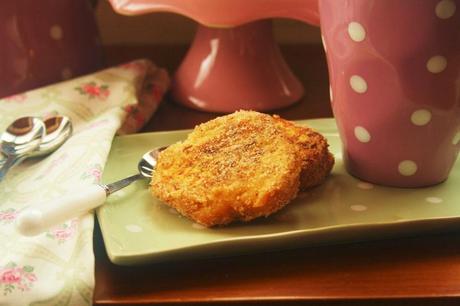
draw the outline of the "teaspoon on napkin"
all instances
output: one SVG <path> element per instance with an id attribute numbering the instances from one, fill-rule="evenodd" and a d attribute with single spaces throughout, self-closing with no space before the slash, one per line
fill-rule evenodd
<path id="1" fill-rule="evenodd" d="M 4 160 L 0 160 L 0 182 L 10 169 L 27 158 L 34 157 L 41 157 L 49 154 L 58 149 L 71 136 L 73 128 L 70 119 L 65 116 L 58 115 L 46 118 L 44 121 L 34 117 L 23 117 L 16 120 L 12 123 L 2 135 L 2 140 L 1 147 L 3 154 L 8 157 Z M 15 159 L 11 157 L 8 159 L 9 154 L 4 152 L 16 152 Z"/>
<path id="2" fill-rule="evenodd" d="M 23 236 L 34 236 L 44 232 L 50 228 L 72 218 L 87 212 L 103 204 L 109 195 L 129 185 L 135 181 L 142 178 L 151 178 L 157 163 L 158 154 L 165 148 L 157 148 L 145 153 L 138 164 L 138 173 L 126 178 L 110 184 L 104 185 L 94 184 L 83 188 L 63 197 L 48 202 L 35 205 L 22 211 L 18 216 L 16 220 L 16 228 Z"/>
<path id="3" fill-rule="evenodd" d="M 1 137 L 0 151 L 5 155 L 6 159 L 0 169 L 0 183 L 11 168 L 18 164 L 34 151 L 38 149 L 45 134 L 45 124 L 40 119 L 33 117 L 23 117 L 16 120 L 11 124 L 8 127 Z"/>

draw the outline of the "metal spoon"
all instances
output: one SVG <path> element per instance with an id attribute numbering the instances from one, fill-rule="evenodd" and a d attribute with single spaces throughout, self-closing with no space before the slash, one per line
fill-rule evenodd
<path id="1" fill-rule="evenodd" d="M 63 197 L 47 202 L 40 203 L 22 211 L 18 216 L 16 220 L 16 228 L 22 235 L 29 236 L 34 236 L 39 234 L 54 226 L 87 212 L 103 204 L 109 195 L 129 185 L 135 181 L 142 178 L 151 178 L 153 171 L 156 167 L 158 155 L 165 147 L 154 149 L 144 154 L 138 165 L 138 173 L 134 175 L 110 184 L 104 185 L 91 185 L 79 190 L 73 191 L 73 193 Z"/>
<path id="2" fill-rule="evenodd" d="M 5 155 L 6 159 L 0 169 L 0 183 L 11 168 L 18 164 L 28 156 L 32 152 L 38 148 L 45 134 L 45 125 L 40 119 L 33 117 L 23 117 L 14 121 L 1 136 L 0 151 Z"/>
<path id="3" fill-rule="evenodd" d="M 23 155 L 21 159 L 16 162 L 16 164 L 25 159 L 31 157 L 39 157 L 47 155 L 51 153 L 60 147 L 71 136 L 73 128 L 70 120 L 67 116 L 55 116 L 49 117 L 43 121 L 45 128 L 45 133 L 41 139 L 41 143 L 34 149 Z M 0 167 L 5 164 L 7 159 L 3 159 L 5 160 L 0 160 Z M 17 120 L 22 120 L 25 118 L 21 118 Z"/>
<path id="4" fill-rule="evenodd" d="M 37 150 L 30 153 L 29 157 L 37 157 L 47 155 L 58 149 L 61 145 L 65 143 L 72 134 L 73 128 L 72 124 L 69 118 L 65 116 L 57 115 L 57 116 L 48 117 L 44 121 L 46 132 Z"/>

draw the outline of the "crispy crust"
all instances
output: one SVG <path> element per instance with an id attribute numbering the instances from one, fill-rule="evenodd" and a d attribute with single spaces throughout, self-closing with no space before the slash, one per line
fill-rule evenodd
<path id="1" fill-rule="evenodd" d="M 301 184 L 303 189 L 320 183 L 331 169 L 327 153 L 327 144 L 322 136 L 308 129 L 297 126 L 280 118 L 249 111 L 240 111 L 229 115 L 220 117 L 198 126 L 194 130 L 185 141 L 174 144 L 160 154 L 151 185 L 152 194 L 172 207 L 182 214 L 207 227 L 227 224 L 234 221 L 248 221 L 261 216 L 267 216 L 282 208 L 296 196 Z M 327 165 L 317 165 L 327 160 Z"/>
<path id="2" fill-rule="evenodd" d="M 310 128 L 297 125 L 292 122 L 283 119 L 275 115 L 274 117 L 284 128 L 288 137 L 297 147 L 302 160 L 302 168 L 300 180 L 300 187 L 302 191 L 319 185 L 324 181 L 331 171 L 335 162 L 333 155 L 329 152 L 327 140 L 322 135 Z"/>

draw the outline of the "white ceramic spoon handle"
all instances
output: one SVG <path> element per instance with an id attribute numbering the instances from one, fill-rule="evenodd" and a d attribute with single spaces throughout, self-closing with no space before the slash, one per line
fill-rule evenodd
<path id="1" fill-rule="evenodd" d="M 68 195 L 51 201 L 46 203 L 42 203 L 26 209 L 19 214 L 16 220 L 16 228 L 22 235 L 29 236 L 34 236 L 44 232 L 54 226 L 62 223 L 74 217 L 77 217 L 99 206 L 104 203 L 107 197 L 105 187 L 98 185 L 91 185 L 81 189 L 73 191 L 72 195 Z"/>

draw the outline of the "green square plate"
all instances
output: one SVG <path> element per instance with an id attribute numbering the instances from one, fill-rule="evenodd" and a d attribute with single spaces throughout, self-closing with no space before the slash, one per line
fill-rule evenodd
<path id="1" fill-rule="evenodd" d="M 147 181 L 139 181 L 109 197 L 108 201 L 97 212 L 107 252 L 113 264 L 130 265 L 169 260 L 184 259 L 201 256 L 219 256 L 285 248 L 294 248 L 309 245 L 384 238 L 460 228 L 460 162 L 456 163 L 449 179 L 444 183 L 433 187 L 418 189 L 402 189 L 381 187 L 362 182 L 346 173 L 341 158 L 341 146 L 334 119 L 318 119 L 298 122 L 311 126 L 327 137 L 336 159 L 336 164 L 330 177 L 323 185 L 300 195 L 284 209 L 270 217 L 244 224 L 236 224 L 226 227 L 207 229 L 179 215 L 175 211 L 151 196 Z M 111 182 L 135 173 L 138 160 L 144 153 L 154 147 L 167 145 L 185 138 L 189 131 L 174 131 L 131 135 L 115 138 L 103 176 L 103 182 Z"/>

